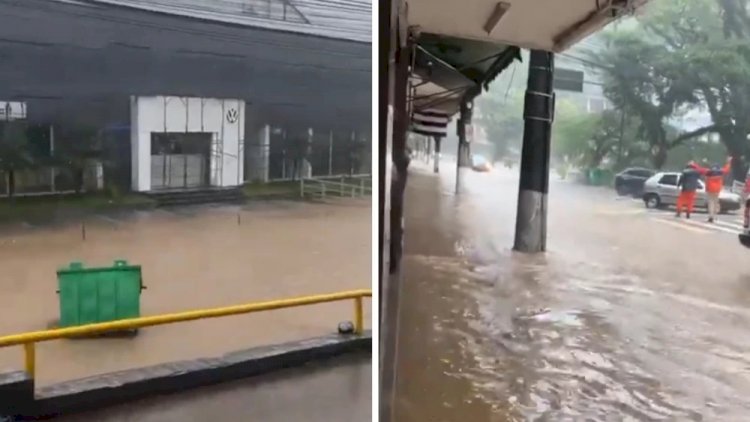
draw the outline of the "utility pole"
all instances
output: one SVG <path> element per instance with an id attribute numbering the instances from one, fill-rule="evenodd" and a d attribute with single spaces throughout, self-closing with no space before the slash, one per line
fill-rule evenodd
<path id="1" fill-rule="evenodd" d="M 457 155 L 456 184 L 455 193 L 458 194 L 460 190 L 460 179 L 462 167 L 468 167 L 470 162 L 470 142 L 467 135 L 467 127 L 470 127 L 472 118 L 473 106 L 472 102 L 468 101 L 462 101 L 460 108 L 460 115 L 457 124 L 458 148 Z"/>
<path id="2" fill-rule="evenodd" d="M 439 136 L 434 136 L 435 145 L 434 160 L 434 173 L 439 173 L 439 165 L 441 149 L 440 147 L 441 145 L 441 137 Z"/>
<path id="3" fill-rule="evenodd" d="M 553 91 L 553 76 L 554 58 L 553 53 L 539 50 L 531 50 L 524 108 L 524 129 L 516 223 L 514 250 L 529 253 L 542 252 L 546 250 L 547 198 L 549 183 L 551 128 L 554 115 L 555 98 Z"/>

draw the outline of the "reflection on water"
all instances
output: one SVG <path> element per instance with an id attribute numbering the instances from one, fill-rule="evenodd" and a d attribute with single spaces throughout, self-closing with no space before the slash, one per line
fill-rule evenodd
<path id="1" fill-rule="evenodd" d="M 73 261 L 83 261 L 87 266 L 109 265 L 118 258 L 143 266 L 144 283 L 148 288 L 142 294 L 142 313 L 145 315 L 368 287 L 371 279 L 371 201 L 347 200 L 330 204 L 278 203 L 246 206 L 196 207 L 118 215 L 94 216 L 85 219 L 86 241 L 82 240 L 81 221 L 63 223 L 57 226 L 7 229 L 0 237 L 0 257 L 3 261 L 0 276 L 0 334 L 42 329 L 58 317 L 55 270 Z M 339 321 L 352 318 L 352 304 L 342 302 L 307 307 L 143 329 L 136 339 L 112 339 L 57 341 L 40 344 L 38 348 L 38 378 L 43 384 L 99 373 L 177 360 L 217 355 L 231 351 L 275 342 L 296 340 L 334 332 Z M 0 349 L 0 369 L 22 368 L 21 348 Z"/>
<path id="2" fill-rule="evenodd" d="M 480 420 L 484 421 L 529 420 L 551 421 L 608 420 L 745 420 L 750 411 L 749 391 L 750 339 L 745 330 L 750 324 L 750 309 L 742 304 L 712 300 L 710 293 L 702 296 L 665 288 L 648 273 L 629 271 L 619 258 L 575 226 L 587 219 L 573 203 L 549 218 L 556 228 L 552 251 L 535 257 L 511 252 L 516 184 L 497 175 L 491 184 L 476 175 L 461 198 L 439 195 L 435 179 L 417 172 L 410 181 L 404 280 L 396 412 L 398 421 L 420 420 L 441 421 Z M 425 210 L 434 210 L 435 219 L 427 219 Z"/>

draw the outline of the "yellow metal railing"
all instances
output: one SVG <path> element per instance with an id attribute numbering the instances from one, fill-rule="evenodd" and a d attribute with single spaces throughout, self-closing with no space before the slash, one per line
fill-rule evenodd
<path id="1" fill-rule="evenodd" d="M 25 353 L 25 370 L 33 379 L 35 375 L 36 362 L 35 353 L 35 344 L 39 342 L 76 337 L 93 335 L 116 331 L 129 330 L 145 327 L 197 320 L 252 313 L 271 310 L 305 306 L 316 304 L 349 300 L 354 300 L 355 306 L 354 332 L 360 335 L 364 330 L 363 298 L 372 296 L 371 290 L 366 289 L 341 292 L 259 302 L 227 307 L 204 309 L 128 319 L 71 327 L 31 332 L 4 336 L 0 337 L 0 348 L 12 346 L 23 345 Z"/>

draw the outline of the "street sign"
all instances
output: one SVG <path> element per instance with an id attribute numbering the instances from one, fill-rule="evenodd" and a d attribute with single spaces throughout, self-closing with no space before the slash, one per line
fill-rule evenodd
<path id="1" fill-rule="evenodd" d="M 555 67 L 553 78 L 553 83 L 555 91 L 566 91 L 582 93 L 583 92 L 584 78 L 584 73 L 583 71 L 567 69 L 565 68 Z"/>

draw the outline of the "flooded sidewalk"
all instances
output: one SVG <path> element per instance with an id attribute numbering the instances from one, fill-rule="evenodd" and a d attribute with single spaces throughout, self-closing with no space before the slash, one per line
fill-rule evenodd
<path id="1" fill-rule="evenodd" d="M 548 253 L 541 255 L 525 255 L 512 252 L 518 177 L 504 170 L 489 174 L 467 173 L 461 196 L 454 195 L 453 167 L 439 177 L 417 168 L 410 175 L 406 201 L 406 234 L 403 266 L 395 420 L 463 421 L 590 420 L 704 420 L 743 421 L 750 412 L 748 369 L 750 365 L 750 337 L 746 336 L 750 320 L 750 272 L 741 264 L 747 253 L 731 238 L 694 238 L 692 234 L 654 225 L 646 218 L 595 215 L 594 208 L 609 198 L 605 192 L 556 181 L 551 186 Z"/>
<path id="2" fill-rule="evenodd" d="M 0 307 L 4 311 L 0 322 L 0 335 L 47 328 L 58 316 L 56 270 L 73 261 L 81 261 L 87 266 L 108 266 L 118 258 L 143 267 L 142 315 L 147 315 L 370 287 L 371 280 L 371 200 L 353 199 L 329 203 L 277 202 L 258 203 L 241 206 L 201 206 L 128 213 L 120 215 L 94 215 L 83 220 L 53 227 L 29 227 L 0 234 L 0 257 L 3 267 L 0 277 Z M 37 380 L 42 384 L 171 361 L 211 356 L 255 346 L 307 338 L 334 332 L 339 321 L 353 320 L 353 305 L 350 301 L 142 329 L 137 338 L 56 341 L 39 344 L 37 348 Z M 23 367 L 23 353 L 20 347 L 0 349 L 0 369 L 19 369 Z M 370 320 L 370 300 L 365 300 L 366 326 Z M 85 223 L 85 241 L 81 234 Z"/>

